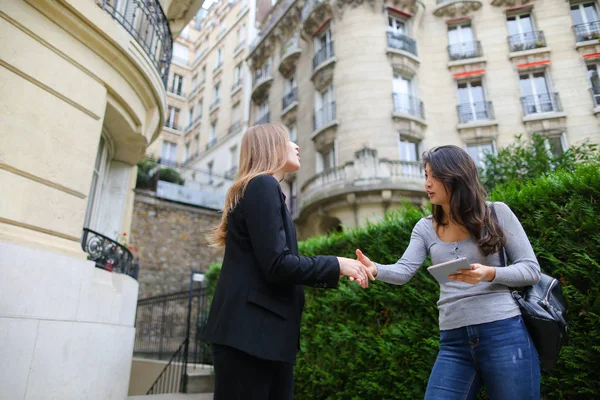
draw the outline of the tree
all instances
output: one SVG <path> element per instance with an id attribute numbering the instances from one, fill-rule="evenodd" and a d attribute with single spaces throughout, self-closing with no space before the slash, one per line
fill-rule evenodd
<path id="1" fill-rule="evenodd" d="M 489 191 L 499 185 L 510 182 L 517 182 L 521 183 L 541 176 L 553 171 L 562 170 L 573 170 L 577 164 L 588 162 L 600 162 L 600 154 L 598 150 L 598 145 L 587 142 L 572 146 L 562 154 L 557 156 L 551 151 L 546 137 L 535 133 L 530 140 L 523 139 L 522 135 L 516 136 L 516 141 L 499 150 L 497 154 L 487 154 L 484 160 L 485 168 L 481 169 L 480 174 L 482 182 Z"/>
<path id="2" fill-rule="evenodd" d="M 154 190 L 156 185 L 156 181 L 159 180 L 184 185 L 184 180 L 178 171 L 172 168 L 160 168 L 159 164 L 155 160 L 144 157 L 138 164 L 136 188 Z"/>

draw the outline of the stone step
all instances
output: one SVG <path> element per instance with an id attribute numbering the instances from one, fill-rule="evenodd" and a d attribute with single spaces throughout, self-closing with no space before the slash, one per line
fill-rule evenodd
<path id="1" fill-rule="evenodd" d="M 212 366 L 203 368 L 201 367 L 193 368 L 188 365 L 188 378 L 187 393 L 212 393 L 214 390 L 214 379 Z"/>
<path id="2" fill-rule="evenodd" d="M 127 397 L 127 400 L 213 400 L 213 393 L 206 393 L 184 394 L 179 393 L 175 394 L 167 394 L 151 395 L 131 396 Z"/>

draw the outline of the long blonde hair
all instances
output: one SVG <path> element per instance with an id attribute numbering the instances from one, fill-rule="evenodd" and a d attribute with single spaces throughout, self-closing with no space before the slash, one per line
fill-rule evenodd
<path id="1" fill-rule="evenodd" d="M 244 194 L 246 187 L 252 179 L 260 175 L 267 174 L 273 175 L 284 167 L 287 160 L 289 133 L 286 127 L 280 124 L 269 123 L 254 126 L 248 129 L 242 138 L 238 173 L 234 182 L 227 193 L 220 223 L 207 239 L 212 247 L 224 247 L 228 228 L 227 221 L 229 213 L 237 206 Z"/>

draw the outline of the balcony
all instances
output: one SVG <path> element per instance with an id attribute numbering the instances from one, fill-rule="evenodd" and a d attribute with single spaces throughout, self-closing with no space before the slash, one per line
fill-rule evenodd
<path id="1" fill-rule="evenodd" d="M 419 162 L 392 160 L 377 157 L 377 150 L 364 148 L 355 153 L 354 160 L 348 162 L 343 165 L 332 168 L 317 174 L 310 178 L 301 186 L 298 218 L 309 215 L 311 211 L 326 203 L 336 202 L 340 199 L 346 199 L 348 194 L 353 193 L 358 197 L 360 193 L 373 199 L 376 203 L 381 204 L 381 195 L 383 190 L 401 190 L 405 192 L 411 192 L 419 196 L 423 196 L 423 184 L 424 176 L 423 171 Z"/>
<path id="2" fill-rule="evenodd" d="M 223 62 L 221 62 L 217 64 L 213 70 L 213 75 L 215 75 L 219 73 L 223 70 Z"/>
<path id="3" fill-rule="evenodd" d="M 253 100 L 258 101 L 264 97 L 270 88 L 273 81 L 272 71 L 271 65 L 272 64 L 268 63 L 256 71 L 253 88 L 252 91 L 251 96 Z"/>
<path id="4" fill-rule="evenodd" d="M 596 40 L 600 39 L 600 21 L 597 21 L 589 23 L 575 25 L 572 27 L 576 38 L 576 42 L 578 43 L 592 40 Z"/>
<path id="5" fill-rule="evenodd" d="M 443 17 L 456 18 L 466 16 L 470 14 L 471 12 L 479 10 L 482 6 L 483 2 L 482 0 L 436 0 L 436 6 L 433 11 L 433 14 L 438 17 Z"/>
<path id="6" fill-rule="evenodd" d="M 335 100 L 331 102 L 323 105 L 323 107 L 315 111 L 313 118 L 313 128 L 317 133 L 324 129 L 333 124 L 337 124 L 336 117 L 336 105 Z"/>
<path id="7" fill-rule="evenodd" d="M 166 16 L 159 0 L 148 0 L 143 2 L 139 1 L 131 2 L 127 4 L 127 12 L 124 14 L 118 9 L 121 5 L 117 2 L 102 1 L 100 7 L 108 13 L 128 31 L 143 49 L 154 65 L 162 78 L 163 84 L 166 88 L 169 74 L 169 68 L 171 63 L 173 42 L 170 28 Z"/>
<path id="8" fill-rule="evenodd" d="M 493 107 L 491 101 L 483 101 L 481 102 L 477 102 L 461 104 L 457 106 L 458 115 L 460 124 L 470 123 L 477 121 L 486 121 L 493 120 L 494 116 Z"/>
<path id="9" fill-rule="evenodd" d="M 408 95 L 400 93 L 393 93 L 393 111 L 395 116 L 406 115 L 418 118 L 424 121 L 424 106 L 422 101 L 415 97 Z"/>
<path id="10" fill-rule="evenodd" d="M 177 88 L 172 86 L 168 88 L 167 92 L 174 95 L 182 97 L 187 97 L 185 93 L 182 89 L 183 88 Z"/>
<path id="11" fill-rule="evenodd" d="M 398 50 L 404 51 L 417 56 L 417 49 L 415 40 L 405 35 L 392 32 L 387 32 L 387 44 L 388 48 Z"/>
<path id="12" fill-rule="evenodd" d="M 265 124 L 270 122 L 270 112 L 267 112 L 267 113 L 255 121 L 255 125 Z"/>
<path id="13" fill-rule="evenodd" d="M 562 107 L 560 102 L 559 93 L 544 93 L 542 94 L 525 96 L 521 97 L 521 101 L 524 115 L 527 116 L 534 114 L 538 114 L 558 112 L 562 112 Z"/>
<path id="14" fill-rule="evenodd" d="M 545 37 L 543 31 L 534 31 L 530 32 L 508 36 L 508 41 L 510 52 L 517 52 L 536 49 L 546 47 L 546 42 Z"/>
<path id="15" fill-rule="evenodd" d="M 301 20 L 303 33 L 306 37 L 311 38 L 318 28 L 322 26 L 325 22 L 333 16 L 332 8 L 330 0 L 307 0 L 301 12 Z"/>
<path id="16" fill-rule="evenodd" d="M 212 113 L 216 111 L 219 108 L 220 104 L 220 98 L 216 98 L 212 104 L 211 104 L 209 108 L 209 112 Z"/>
<path id="17" fill-rule="evenodd" d="M 302 52 L 302 51 L 299 45 L 299 38 L 297 34 L 291 37 L 283 46 L 281 49 L 280 63 L 278 68 L 280 73 L 285 76 L 289 75 L 289 73 L 295 69 L 295 66 Z"/>
<path id="18" fill-rule="evenodd" d="M 473 41 L 471 42 L 457 43 L 449 45 L 447 49 L 448 49 L 449 59 L 453 61 L 469 59 L 482 57 L 483 55 L 482 49 L 480 41 Z"/>
<path id="19" fill-rule="evenodd" d="M 190 122 L 188 124 L 185 128 L 184 130 L 186 133 L 190 131 L 201 121 L 202 117 L 202 115 L 198 115 Z"/>
<path id="20" fill-rule="evenodd" d="M 334 54 L 334 44 L 333 41 L 328 43 L 323 47 L 317 51 L 312 60 L 313 72 L 311 78 L 316 89 L 319 90 L 329 85 L 333 79 L 334 66 L 336 61 Z"/>
<path id="21" fill-rule="evenodd" d="M 241 121 L 236 121 L 229 127 L 228 131 L 228 135 L 231 135 L 237 133 L 241 131 L 243 127 L 243 125 Z"/>
<path id="22" fill-rule="evenodd" d="M 282 116 L 291 110 L 298 105 L 297 96 L 297 88 L 292 88 L 287 94 L 286 93 L 282 99 Z"/>
<path id="23" fill-rule="evenodd" d="M 235 56 L 241 52 L 241 51 L 244 47 L 246 42 L 245 41 L 245 40 L 237 44 L 234 50 L 234 56 Z"/>
<path id="24" fill-rule="evenodd" d="M 233 84 L 232 89 L 232 95 L 236 93 L 236 92 L 242 88 L 243 84 L 243 82 L 241 78 L 240 78 Z"/>
<path id="25" fill-rule="evenodd" d="M 87 259 L 95 262 L 95 266 L 108 271 L 125 274 L 132 277 L 137 280 L 138 279 L 139 263 L 135 261 L 131 252 L 128 248 L 113 240 L 101 234 L 84 227 L 81 245 L 84 252 L 88 255 Z"/>
<path id="26" fill-rule="evenodd" d="M 592 97 L 594 108 L 600 107 L 600 86 L 592 86 L 590 89 L 590 90 Z"/>
<path id="27" fill-rule="evenodd" d="M 233 166 L 228 170 L 224 173 L 225 178 L 230 180 L 234 180 L 237 175 L 238 170 L 238 166 L 236 165 L 237 166 Z"/>
<path id="28" fill-rule="evenodd" d="M 208 150 L 215 146 L 217 142 L 217 141 L 216 137 L 212 137 L 214 138 L 210 138 L 208 143 L 206 145 L 206 150 Z"/>
<path id="29" fill-rule="evenodd" d="M 183 130 L 182 126 L 178 123 L 173 121 L 167 120 L 164 126 L 171 129 L 178 131 L 183 131 Z"/>

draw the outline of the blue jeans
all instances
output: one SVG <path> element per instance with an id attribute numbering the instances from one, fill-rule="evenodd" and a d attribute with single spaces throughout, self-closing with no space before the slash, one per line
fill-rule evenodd
<path id="1" fill-rule="evenodd" d="M 484 384 L 490 400 L 540 400 L 540 370 L 537 352 L 520 315 L 507 319 L 449 330 L 442 330 L 440 334 L 440 349 L 428 383 L 425 400 L 474 399 Z"/>

